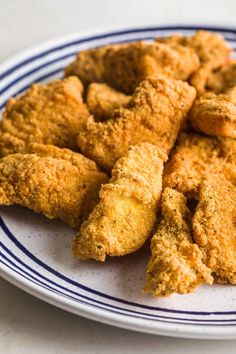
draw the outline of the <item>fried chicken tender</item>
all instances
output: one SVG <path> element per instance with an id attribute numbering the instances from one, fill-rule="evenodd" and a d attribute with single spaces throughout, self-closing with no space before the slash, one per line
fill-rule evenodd
<path id="1" fill-rule="evenodd" d="M 54 81 L 48 84 L 34 84 L 20 97 L 10 99 L 3 113 L 3 118 L 0 123 L 0 156 L 5 156 L 12 153 L 27 151 L 27 145 L 34 142 L 38 143 L 55 145 L 61 147 L 67 147 L 72 149 L 76 149 L 76 139 L 78 132 L 88 119 L 89 113 L 82 99 L 83 87 L 79 79 L 75 77 L 71 77 L 63 80 Z"/>
<path id="2" fill-rule="evenodd" d="M 106 170 L 111 170 L 117 160 L 127 152 L 129 147 L 138 143 L 147 142 L 154 144 L 161 148 L 167 154 L 173 146 L 179 131 L 185 121 L 188 112 L 195 98 L 195 89 L 184 82 L 163 78 L 158 78 L 150 77 L 138 86 L 131 100 L 128 108 L 122 108 L 116 111 L 114 118 L 110 119 L 105 122 L 95 122 L 91 119 L 84 130 L 79 133 L 78 140 L 78 145 L 84 155 L 90 158 Z"/>
<path id="3" fill-rule="evenodd" d="M 211 175 L 219 175 L 218 179 L 223 177 L 236 185 L 236 140 L 228 138 L 215 138 L 205 137 L 198 134 L 189 134 L 181 133 L 175 148 L 172 152 L 169 160 L 165 166 L 163 185 L 166 187 L 172 188 L 190 197 L 197 197 L 198 195 L 200 183 Z"/>
<path id="4" fill-rule="evenodd" d="M 193 291 L 198 286 L 203 283 L 212 284 L 213 280 L 210 269 L 203 263 L 203 254 L 200 248 L 194 242 L 191 235 L 191 214 L 186 204 L 187 201 L 183 194 L 173 189 L 165 188 L 162 194 L 161 211 L 162 209 L 162 218 L 156 232 L 151 241 L 151 256 L 148 263 L 147 271 L 145 292 L 149 293 L 156 296 L 167 296 L 173 293 L 185 294 Z"/>
<path id="5" fill-rule="evenodd" d="M 233 60 L 226 65 L 219 69 L 211 73 L 211 74 L 207 82 L 206 88 L 211 91 L 215 93 L 222 93 L 231 88 L 235 87 L 236 85 L 236 61 L 234 60 Z"/>
<path id="6" fill-rule="evenodd" d="M 112 171 L 112 176 L 109 183 L 103 185 L 99 194 L 100 200 L 81 227 L 79 234 L 75 237 L 73 245 L 73 254 L 82 259 L 94 259 L 100 261 L 105 261 L 106 256 L 120 256 L 134 252 L 140 248 L 149 236 L 156 221 L 159 202 L 162 186 L 162 181 L 163 163 L 168 157 L 157 147 L 148 143 L 142 143 L 142 144 L 131 147 L 126 156 L 118 160 Z"/>
<path id="7" fill-rule="evenodd" d="M 106 84 L 100 83 L 93 83 L 88 86 L 86 101 L 89 111 L 94 115 L 96 120 L 103 121 L 111 118 L 114 114 L 115 109 L 128 106 L 129 102 L 130 102 L 131 96 L 123 94 L 122 92 L 117 91 Z"/>
<path id="8" fill-rule="evenodd" d="M 232 284 L 236 284 L 236 186 L 227 180 L 218 176 L 204 181 L 200 186 L 199 201 L 193 219 L 193 233 L 195 241 L 201 249 L 204 255 L 203 259 L 204 263 L 208 266 L 221 282 L 228 282 Z"/>
<path id="9" fill-rule="evenodd" d="M 191 111 L 190 115 L 192 126 L 197 130 L 209 135 L 236 138 L 236 86 L 235 88 L 230 89 L 224 93 L 216 95 L 215 93 L 206 93 L 200 96 L 195 102 Z"/>
<path id="10" fill-rule="evenodd" d="M 116 45 L 108 45 L 97 48 L 90 49 L 84 50 L 78 53 L 75 60 L 64 69 L 64 73 L 66 77 L 71 76 L 77 76 L 83 83 L 87 87 L 90 83 L 97 82 L 104 82 L 105 77 L 106 65 L 107 64 L 105 58 L 110 53 L 116 52 L 118 49 L 128 46 L 125 44 L 120 44 Z"/>
<path id="11" fill-rule="evenodd" d="M 187 80 L 191 74 L 195 72 L 199 66 L 199 61 L 198 57 L 193 49 L 178 45 L 173 48 L 171 48 L 164 44 L 159 43 L 133 42 L 134 43 L 123 45 L 107 46 L 91 50 L 87 50 L 79 53 L 75 62 L 65 69 L 65 75 L 77 75 L 85 85 L 92 82 L 105 82 L 114 88 L 127 94 L 132 94 L 139 83 L 144 80 L 149 76 L 159 76 L 161 75 L 180 80 Z"/>
<path id="12" fill-rule="evenodd" d="M 0 205 L 7 205 L 18 204 L 33 210 L 38 213 L 42 213 L 49 218 L 60 218 L 73 228 L 78 228 L 83 218 L 86 218 L 89 213 L 97 202 L 100 187 L 102 183 L 106 183 L 108 179 L 107 175 L 99 170 L 95 163 L 86 158 L 80 154 L 66 149 L 61 149 L 54 146 L 37 144 L 32 144 L 29 148 L 30 153 L 24 154 L 18 153 L 6 156 L 0 159 Z"/>
<path id="13" fill-rule="evenodd" d="M 209 79 L 211 75 L 212 71 L 218 69 L 228 61 L 231 50 L 221 35 L 202 30 L 197 32 L 191 36 L 187 37 L 182 36 L 177 34 L 173 36 L 161 38 L 156 38 L 155 41 L 169 45 L 170 47 L 175 46 L 178 44 L 194 49 L 199 58 L 200 62 L 200 66 L 198 70 L 191 76 L 190 82 L 196 89 L 199 94 L 204 93 L 206 84 Z"/>

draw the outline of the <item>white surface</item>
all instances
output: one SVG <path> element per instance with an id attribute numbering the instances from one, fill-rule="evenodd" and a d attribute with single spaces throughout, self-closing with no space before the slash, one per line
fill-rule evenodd
<path id="1" fill-rule="evenodd" d="M 225 353 L 235 353 L 235 342 L 227 342 L 223 341 L 215 343 L 206 341 L 182 340 L 139 334 L 102 325 L 68 314 L 43 303 L 23 293 L 0 279 L 0 353 L 111 353 L 120 353 L 124 351 L 128 353 L 140 352 L 151 353 Z M 234 25 L 236 4 L 232 1 L 180 1 L 163 2 L 157 1 L 95 1 L 69 1 L 38 1 L 14 0 L 8 1 L 0 0 L 0 36 L 1 60 L 15 53 L 16 51 L 37 43 L 44 39 L 82 29 L 91 30 L 98 27 L 111 26 L 115 27 L 150 24 L 189 22 Z"/>

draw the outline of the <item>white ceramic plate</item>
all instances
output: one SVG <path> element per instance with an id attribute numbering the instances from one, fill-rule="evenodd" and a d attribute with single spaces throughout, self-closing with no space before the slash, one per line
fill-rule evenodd
<path id="1" fill-rule="evenodd" d="M 117 259 L 110 259 L 104 264 L 92 262 L 79 262 L 71 257 L 71 241 L 74 233 L 62 223 L 57 221 L 51 221 L 24 208 L 13 206 L 14 207 L 0 207 L 0 275 L 22 289 L 52 304 L 69 311 L 98 321 L 143 332 L 183 337 L 202 338 L 236 338 L 236 287 L 215 285 L 211 287 L 203 286 L 194 293 L 189 295 L 174 295 L 166 299 L 155 299 L 142 293 L 145 277 L 145 271 L 149 249 L 143 249 L 135 254 Z M 45 82 L 62 77 L 64 66 L 71 62 L 77 52 L 83 49 L 110 43 L 144 39 L 150 39 L 155 36 L 166 35 L 178 31 L 188 35 L 198 28 L 186 26 L 164 27 L 135 29 L 92 35 L 86 35 L 76 34 L 72 36 L 55 40 L 33 48 L 16 56 L 0 66 L 0 109 L 2 110 L 7 100 L 12 96 L 23 91 L 34 82 Z M 222 33 L 229 42 L 231 46 L 236 48 L 236 29 L 210 28 L 210 30 Z"/>

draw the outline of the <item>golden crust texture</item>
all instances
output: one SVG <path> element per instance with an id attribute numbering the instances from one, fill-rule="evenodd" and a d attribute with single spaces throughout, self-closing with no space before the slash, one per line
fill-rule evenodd
<path id="1" fill-rule="evenodd" d="M 198 194 L 200 183 L 211 175 L 216 173 L 221 178 L 225 178 L 235 184 L 236 182 L 236 140 L 228 138 L 215 138 L 205 137 L 198 134 L 188 134 L 182 133 L 178 139 L 177 144 L 165 166 L 163 186 L 175 189 L 183 193 L 188 196 L 197 196 Z"/>
<path id="2" fill-rule="evenodd" d="M 124 45 L 111 45 L 91 50 L 87 50 L 79 53 L 75 62 L 71 64 L 65 70 L 65 75 L 77 75 L 82 81 L 86 85 L 92 82 L 105 82 L 114 88 L 127 94 L 132 94 L 138 84 L 149 76 L 159 76 L 161 75 L 180 80 L 187 80 L 191 74 L 195 72 L 199 66 L 199 60 L 193 49 L 178 45 L 172 48 L 164 44 L 156 43 L 136 42 Z"/>
<path id="3" fill-rule="evenodd" d="M 193 233 L 195 241 L 201 249 L 204 255 L 204 262 L 211 270 L 214 275 L 222 282 L 228 282 L 232 284 L 236 284 L 236 200 L 236 186 L 222 177 L 216 176 L 205 181 L 201 184 L 199 194 L 199 201 L 193 219 Z"/>
<path id="4" fill-rule="evenodd" d="M 131 147 L 126 156 L 117 161 L 112 171 L 112 176 L 108 184 L 103 185 L 100 191 L 100 200 L 81 227 L 79 234 L 75 237 L 73 245 L 73 251 L 74 255 L 82 259 L 95 259 L 101 261 L 105 261 L 106 256 L 120 256 L 134 252 L 140 248 L 149 236 L 156 221 L 157 216 L 157 212 L 162 186 L 163 161 L 167 158 L 160 149 L 153 145 L 146 143 Z"/>
<path id="5" fill-rule="evenodd" d="M 111 170 L 115 162 L 128 151 L 129 146 L 144 142 L 148 142 L 156 145 L 162 149 L 167 154 L 173 146 L 179 131 L 185 121 L 188 112 L 195 98 L 195 89 L 191 87 L 185 82 L 162 78 L 155 78 L 151 77 L 141 83 L 135 91 L 128 108 L 122 108 L 116 111 L 115 117 L 104 122 L 99 122 L 89 121 L 84 131 L 80 132 L 78 138 L 78 145 L 82 152 L 106 170 Z"/>
<path id="6" fill-rule="evenodd" d="M 99 170 L 94 162 L 79 154 L 66 149 L 61 149 L 54 146 L 37 144 L 34 144 L 28 147 L 30 153 L 24 154 L 19 153 L 6 156 L 0 159 L 0 204 L 5 205 L 18 204 L 29 208 L 38 213 L 42 213 L 49 218 L 60 218 L 73 228 L 78 228 L 83 218 L 85 218 L 97 202 L 99 190 L 102 183 L 106 183 L 108 179 L 107 175 Z"/>
<path id="7" fill-rule="evenodd" d="M 221 35 L 213 33 L 206 31 L 198 31 L 190 37 L 184 37 L 178 34 L 170 37 L 161 38 L 157 38 L 156 41 L 172 46 L 178 44 L 194 49 L 199 58 L 200 62 L 200 66 L 198 70 L 192 75 L 190 79 L 190 83 L 196 88 L 199 95 L 205 91 L 205 87 L 211 75 L 212 71 L 218 69 L 228 61 L 231 50 Z"/>
<path id="8" fill-rule="evenodd" d="M 113 117 L 114 115 L 114 111 L 119 108 L 128 106 L 129 102 L 130 102 L 131 96 L 127 95 L 112 88 L 108 85 L 104 83 L 91 83 L 88 88 L 87 93 L 86 102 L 90 113 L 94 115 L 96 120 L 103 121 Z"/>
<path id="9" fill-rule="evenodd" d="M 224 93 L 217 95 L 213 93 L 206 93 L 200 96 L 195 102 L 191 110 L 190 114 L 190 118 L 193 128 L 204 133 L 209 135 L 227 137 L 232 138 L 236 138 L 236 87 L 229 90 Z"/>
<path id="10" fill-rule="evenodd" d="M 27 150 L 27 145 L 31 143 L 38 143 L 55 145 L 61 147 L 67 147 L 72 149 L 76 149 L 76 139 L 78 132 L 88 119 L 89 113 L 82 99 L 83 86 L 77 77 L 72 77 L 59 81 L 55 81 L 48 84 L 33 84 L 21 97 L 13 98 L 7 103 L 0 125 L 0 156 L 5 156 L 12 153 L 19 152 L 23 152 Z"/>
<path id="11" fill-rule="evenodd" d="M 199 247 L 193 241 L 191 233 L 191 214 L 186 204 L 187 201 L 183 194 L 173 189 L 165 188 L 162 194 L 162 200 L 161 204 L 162 214 L 162 218 L 156 232 L 151 241 L 151 256 L 148 263 L 147 270 L 145 293 L 146 292 L 156 296 L 167 296 L 173 293 L 185 294 L 193 291 L 198 286 L 203 283 L 212 284 L 213 280 L 210 269 L 203 263 L 203 254 Z"/>
<path id="12" fill-rule="evenodd" d="M 225 65 L 221 68 L 213 72 L 212 73 L 209 78 L 206 85 L 207 89 L 214 92 L 215 93 L 221 93 L 226 91 L 227 90 L 236 86 L 236 61 L 232 60 L 226 65 Z"/>

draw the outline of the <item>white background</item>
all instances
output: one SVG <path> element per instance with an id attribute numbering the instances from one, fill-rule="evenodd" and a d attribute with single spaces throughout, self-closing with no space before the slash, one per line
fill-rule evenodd
<path id="1" fill-rule="evenodd" d="M 0 62 L 18 51 L 38 43 L 43 40 L 81 30 L 94 30 L 109 27 L 117 28 L 133 26 L 183 23 L 196 24 L 210 24 L 236 26 L 236 0 L 230 0 L 171 0 L 143 0 L 38 0 L 0 0 Z M 90 353 L 94 354 L 139 353 L 181 354 L 210 353 L 219 354 L 223 353 L 231 354 L 236 353 L 236 341 L 220 341 L 186 340 L 142 334 L 110 327 L 66 313 L 28 295 L 0 278 L 0 354 L 45 354 Z"/>

